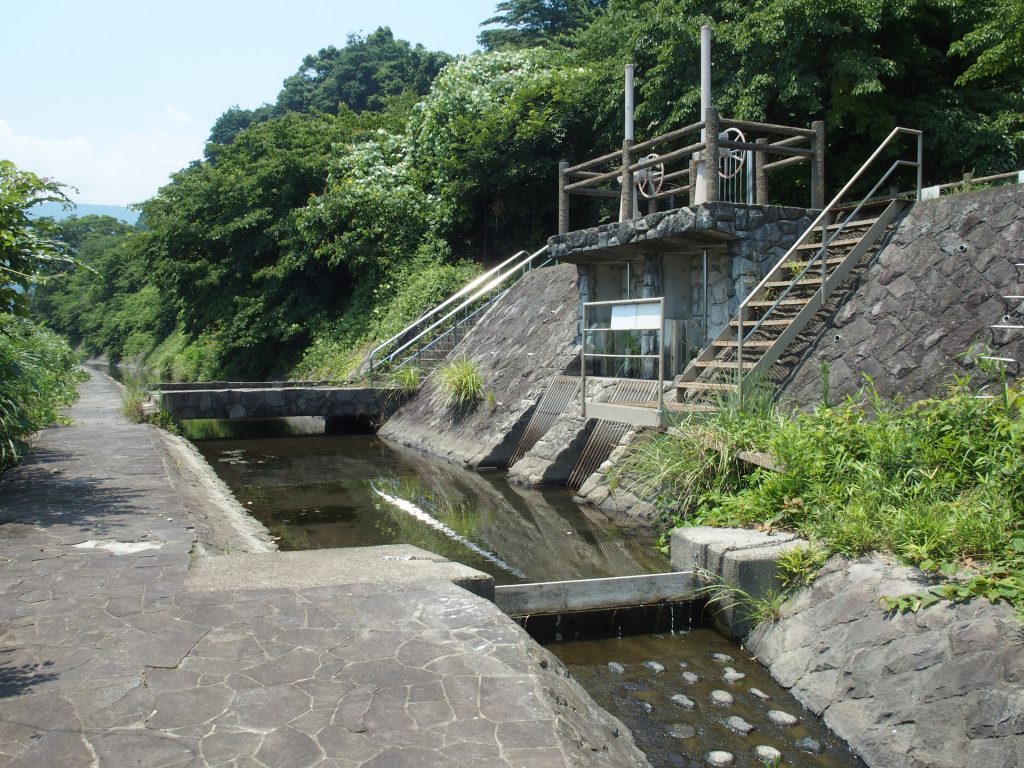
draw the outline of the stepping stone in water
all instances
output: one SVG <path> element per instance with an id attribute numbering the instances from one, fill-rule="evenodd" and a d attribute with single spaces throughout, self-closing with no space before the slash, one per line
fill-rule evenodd
<path id="1" fill-rule="evenodd" d="M 728 663 L 733 661 L 733 657 L 727 654 L 721 653 L 711 653 L 711 658 L 715 661 L 722 663 Z"/>
<path id="2" fill-rule="evenodd" d="M 611 673 L 616 674 L 623 674 L 625 671 L 625 667 L 620 663 L 613 661 L 607 664 L 608 669 Z"/>
<path id="3" fill-rule="evenodd" d="M 726 751 L 715 750 L 708 753 L 707 756 L 707 760 L 709 764 L 718 768 L 723 768 L 732 765 L 734 761 L 734 756 L 730 753 Z"/>
<path id="4" fill-rule="evenodd" d="M 656 674 L 660 674 L 664 672 L 665 668 L 661 663 L 652 660 L 648 660 L 643 662 L 643 666 Z"/>
<path id="5" fill-rule="evenodd" d="M 689 725 L 680 723 L 678 724 L 673 724 L 669 729 L 669 734 L 672 738 L 679 739 L 688 739 L 694 737 L 696 734 L 696 729 Z"/>
<path id="6" fill-rule="evenodd" d="M 639 708 L 644 712 L 648 714 L 652 713 L 654 708 L 649 702 L 645 701 L 639 701 Z"/>
<path id="7" fill-rule="evenodd" d="M 782 753 L 773 747 L 766 745 L 760 745 L 754 748 L 754 757 L 767 765 L 771 765 L 782 758 Z"/>
<path id="8" fill-rule="evenodd" d="M 685 682 L 691 684 L 697 683 L 700 679 L 698 675 L 692 672 L 688 671 L 681 672 L 681 679 Z"/>
<path id="9" fill-rule="evenodd" d="M 677 705 L 685 709 L 693 709 L 695 706 L 695 702 L 688 697 L 682 694 L 676 694 L 670 697 L 670 700 Z"/>
<path id="10" fill-rule="evenodd" d="M 813 754 L 820 754 L 823 750 L 821 743 L 812 738 L 806 737 L 798 740 L 795 744 L 796 747 L 801 750 Z"/>
<path id="11" fill-rule="evenodd" d="M 756 698 L 766 701 L 772 699 L 769 695 L 757 688 L 753 687 L 749 689 L 749 693 Z"/>
<path id="12" fill-rule="evenodd" d="M 710 692 L 709 696 L 712 702 L 713 703 L 720 706 L 728 706 L 734 704 L 734 697 L 728 692 L 720 690 L 714 690 Z"/>
<path id="13" fill-rule="evenodd" d="M 745 678 L 746 674 L 737 671 L 731 667 L 726 667 L 723 674 L 723 679 L 728 683 L 735 683 Z"/>
<path id="14" fill-rule="evenodd" d="M 749 734 L 755 727 L 739 716 L 732 716 L 726 719 L 725 724 L 732 731 L 745 735 Z"/>
<path id="15" fill-rule="evenodd" d="M 800 721 L 797 717 L 779 710 L 768 710 L 767 715 L 768 719 L 775 724 L 784 727 L 790 727 L 795 725 Z"/>

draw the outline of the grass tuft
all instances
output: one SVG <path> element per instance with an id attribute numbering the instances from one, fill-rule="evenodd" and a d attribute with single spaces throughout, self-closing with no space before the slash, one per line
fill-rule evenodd
<path id="1" fill-rule="evenodd" d="M 440 366 L 435 373 L 438 391 L 445 407 L 460 411 L 470 408 L 484 397 L 484 383 L 482 375 L 477 364 L 467 359 L 458 359 Z"/>

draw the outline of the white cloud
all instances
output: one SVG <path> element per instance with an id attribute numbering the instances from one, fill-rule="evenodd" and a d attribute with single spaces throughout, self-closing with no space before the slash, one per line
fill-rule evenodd
<path id="1" fill-rule="evenodd" d="M 69 195 L 77 202 L 93 204 L 124 205 L 142 201 L 152 196 L 159 187 L 167 183 L 169 175 L 201 157 L 206 135 L 187 115 L 168 106 L 166 125 L 99 138 L 72 136 L 55 139 L 18 133 L 12 125 L 0 118 L 0 158 L 9 159 L 18 166 L 77 188 L 79 193 Z"/>

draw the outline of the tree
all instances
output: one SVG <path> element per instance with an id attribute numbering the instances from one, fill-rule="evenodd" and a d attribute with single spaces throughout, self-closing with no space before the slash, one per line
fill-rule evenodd
<path id="1" fill-rule="evenodd" d="M 501 25 L 496 29 L 486 29 L 479 34 L 478 41 L 486 50 L 502 50 L 534 47 L 548 43 L 576 29 L 588 25 L 607 5 L 609 0 L 504 0 L 496 6 L 497 14 L 485 20 L 481 25 Z"/>
<path id="2" fill-rule="evenodd" d="M 68 208 L 72 205 L 59 183 L 19 169 L 9 160 L 0 160 L 0 312 L 23 314 L 28 310 L 28 291 L 34 284 L 46 278 L 46 272 L 54 273 L 53 266 L 57 264 L 71 265 L 74 261 L 65 256 L 61 242 L 54 237 L 55 227 L 50 219 L 31 219 L 30 212 L 33 207 L 44 202 L 57 202 Z"/>
<path id="3" fill-rule="evenodd" d="M 422 45 L 411 46 L 407 41 L 395 39 L 389 27 L 380 27 L 365 38 L 355 34 L 349 35 L 345 46 L 340 49 L 330 46 L 304 58 L 298 71 L 286 79 L 275 106 L 275 113 L 319 111 L 336 115 L 340 104 L 356 112 L 382 109 L 388 97 L 410 92 L 420 95 L 427 93 L 432 82 L 442 68 L 453 59 L 447 53 L 427 51 Z"/>

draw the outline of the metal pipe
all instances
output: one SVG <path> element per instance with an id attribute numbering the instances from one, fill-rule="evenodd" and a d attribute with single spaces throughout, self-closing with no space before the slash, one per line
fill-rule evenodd
<path id="1" fill-rule="evenodd" d="M 701 142 L 706 145 L 708 140 L 707 119 L 708 110 L 711 105 L 711 31 L 709 25 L 705 24 L 701 28 L 700 89 L 700 115 L 704 123 L 701 129 Z M 695 198 L 692 203 L 699 204 L 704 202 L 708 199 L 706 192 L 708 184 L 707 179 L 710 173 L 705 154 L 695 153 L 694 158 L 697 162 L 696 173 L 697 181 Z"/>
<path id="2" fill-rule="evenodd" d="M 702 284 L 703 290 L 702 308 L 703 312 L 703 332 L 702 347 L 707 345 L 710 338 L 708 298 L 708 252 L 706 248 L 703 251 L 703 280 Z"/>
<path id="3" fill-rule="evenodd" d="M 581 396 L 581 416 L 586 421 L 586 359 L 587 355 L 586 350 L 587 343 L 588 323 L 587 303 L 584 303 L 582 310 L 582 327 L 581 356 L 580 360 L 581 368 L 580 390 Z"/>

